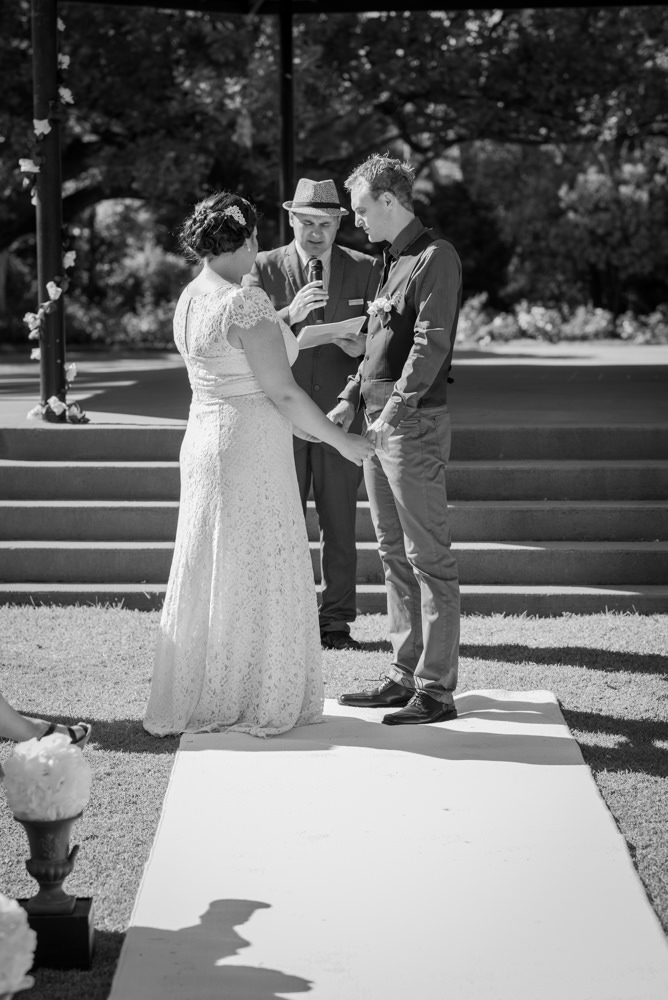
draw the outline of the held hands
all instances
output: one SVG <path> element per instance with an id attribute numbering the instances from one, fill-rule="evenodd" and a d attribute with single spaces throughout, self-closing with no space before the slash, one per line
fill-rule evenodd
<path id="1" fill-rule="evenodd" d="M 348 435 L 348 441 L 364 441 L 367 445 L 367 451 L 362 455 L 362 459 L 371 457 L 376 449 L 386 450 L 390 437 L 394 431 L 394 426 L 378 418 L 369 427 L 365 432 L 363 437 L 359 438 L 356 434 Z M 342 400 L 332 410 L 327 413 L 327 418 L 347 432 L 355 416 L 355 408 L 352 403 Z M 345 456 L 358 465 L 362 462 L 346 454 Z"/>
<path id="2" fill-rule="evenodd" d="M 336 446 L 342 456 L 360 467 L 364 460 L 371 457 L 374 451 L 373 444 L 367 437 L 363 437 L 357 434 L 347 434 L 348 430 L 355 416 L 355 408 L 351 402 L 341 401 L 327 414 L 327 418 L 344 432 L 340 441 Z"/>
<path id="3" fill-rule="evenodd" d="M 290 324 L 293 325 L 304 320 L 313 309 L 325 307 L 324 306 L 328 300 L 328 293 L 322 288 L 322 281 L 312 281 L 303 286 L 297 293 L 289 307 L 289 314 Z"/>
<path id="4" fill-rule="evenodd" d="M 369 426 L 365 432 L 365 436 L 373 445 L 375 449 L 386 450 L 390 437 L 395 429 L 392 425 L 378 418 Z"/>
<path id="5" fill-rule="evenodd" d="M 361 466 L 364 460 L 369 458 L 374 454 L 374 449 L 369 439 L 354 433 L 352 435 L 346 432 L 341 434 L 342 440 L 337 446 L 341 455 L 358 466 Z"/>

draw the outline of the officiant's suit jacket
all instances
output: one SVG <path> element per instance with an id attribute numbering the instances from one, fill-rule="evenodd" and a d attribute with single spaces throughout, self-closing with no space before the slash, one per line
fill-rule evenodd
<path id="1" fill-rule="evenodd" d="M 321 632 L 349 632 L 349 625 L 356 617 L 356 551 L 355 520 L 357 497 L 363 471 L 327 444 L 308 442 L 293 436 L 297 479 L 304 512 L 311 487 L 320 524 L 322 585 L 319 619 Z M 370 256 L 333 244 L 327 287 L 329 298 L 324 310 L 324 322 L 334 322 L 365 315 L 368 303 L 374 299 L 381 272 L 380 265 Z M 333 343 L 302 350 L 292 368 L 295 380 L 326 414 L 337 404 L 340 388 L 357 370 L 361 358 L 351 357 Z M 258 254 L 254 267 L 244 282 L 264 289 L 281 318 L 288 324 L 288 307 L 307 280 L 294 240 L 291 244 Z M 295 336 L 310 321 L 308 315 L 303 322 L 291 326 Z M 361 411 L 350 430 L 360 432 L 363 418 Z"/>
<path id="2" fill-rule="evenodd" d="M 381 272 L 381 265 L 371 256 L 334 244 L 332 248 L 328 290 L 329 299 L 324 308 L 324 322 L 336 322 L 366 314 L 368 303 L 374 299 Z M 293 377 L 325 413 L 337 405 L 339 392 L 349 375 L 354 375 L 359 367 L 360 357 L 350 357 L 336 345 L 328 344 L 301 351 L 292 368 Z M 258 253 L 253 269 L 243 283 L 262 287 L 280 316 L 287 324 L 289 306 L 297 292 L 308 282 L 294 241 L 287 245 Z M 292 326 L 295 336 L 312 320 L 307 316 L 305 320 Z M 303 448 L 307 443 L 300 439 L 295 439 L 295 449 Z M 360 431 L 361 420 L 350 429 Z"/>

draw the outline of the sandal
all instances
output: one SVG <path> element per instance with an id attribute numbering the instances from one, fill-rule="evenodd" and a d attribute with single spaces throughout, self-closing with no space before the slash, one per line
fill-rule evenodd
<path id="1" fill-rule="evenodd" d="M 92 726 L 84 722 L 79 722 L 73 727 L 68 726 L 67 729 L 70 736 L 70 742 L 83 750 L 90 738 L 92 731 Z M 82 730 L 81 734 L 77 736 L 75 730 Z"/>
<path id="2" fill-rule="evenodd" d="M 83 750 L 91 736 L 92 730 L 92 725 L 82 722 L 80 722 L 73 727 L 69 725 L 65 727 L 70 738 L 70 742 Z M 38 739 L 42 739 L 58 731 L 58 723 L 50 723 L 44 733 Z M 78 736 L 76 730 L 83 730 Z"/>

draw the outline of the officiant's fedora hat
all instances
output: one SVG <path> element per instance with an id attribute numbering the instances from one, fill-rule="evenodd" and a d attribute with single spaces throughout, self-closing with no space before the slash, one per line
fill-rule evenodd
<path id="1" fill-rule="evenodd" d="M 282 207 L 286 210 L 307 215 L 326 216 L 341 216 L 349 214 L 347 210 L 341 206 L 335 183 L 330 179 L 318 181 L 307 178 L 299 178 L 293 200 L 284 202 Z"/>

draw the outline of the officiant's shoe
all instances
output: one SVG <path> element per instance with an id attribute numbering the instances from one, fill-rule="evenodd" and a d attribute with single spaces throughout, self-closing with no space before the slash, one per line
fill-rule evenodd
<path id="1" fill-rule="evenodd" d="M 382 723 L 390 725 L 426 724 L 454 720 L 457 716 L 457 709 L 452 705 L 442 703 L 422 692 L 416 692 L 404 708 L 395 713 L 384 716 Z"/>
<path id="2" fill-rule="evenodd" d="M 321 642 L 322 648 L 340 650 L 359 650 L 362 648 L 360 643 L 351 636 L 348 632 L 341 630 L 321 632 Z"/>
<path id="3" fill-rule="evenodd" d="M 381 685 L 367 692 L 358 692 L 342 694 L 338 699 L 339 703 L 346 706 L 371 708 L 380 707 L 384 708 L 405 706 L 409 703 L 414 693 L 412 689 L 407 688 L 386 677 Z"/>

